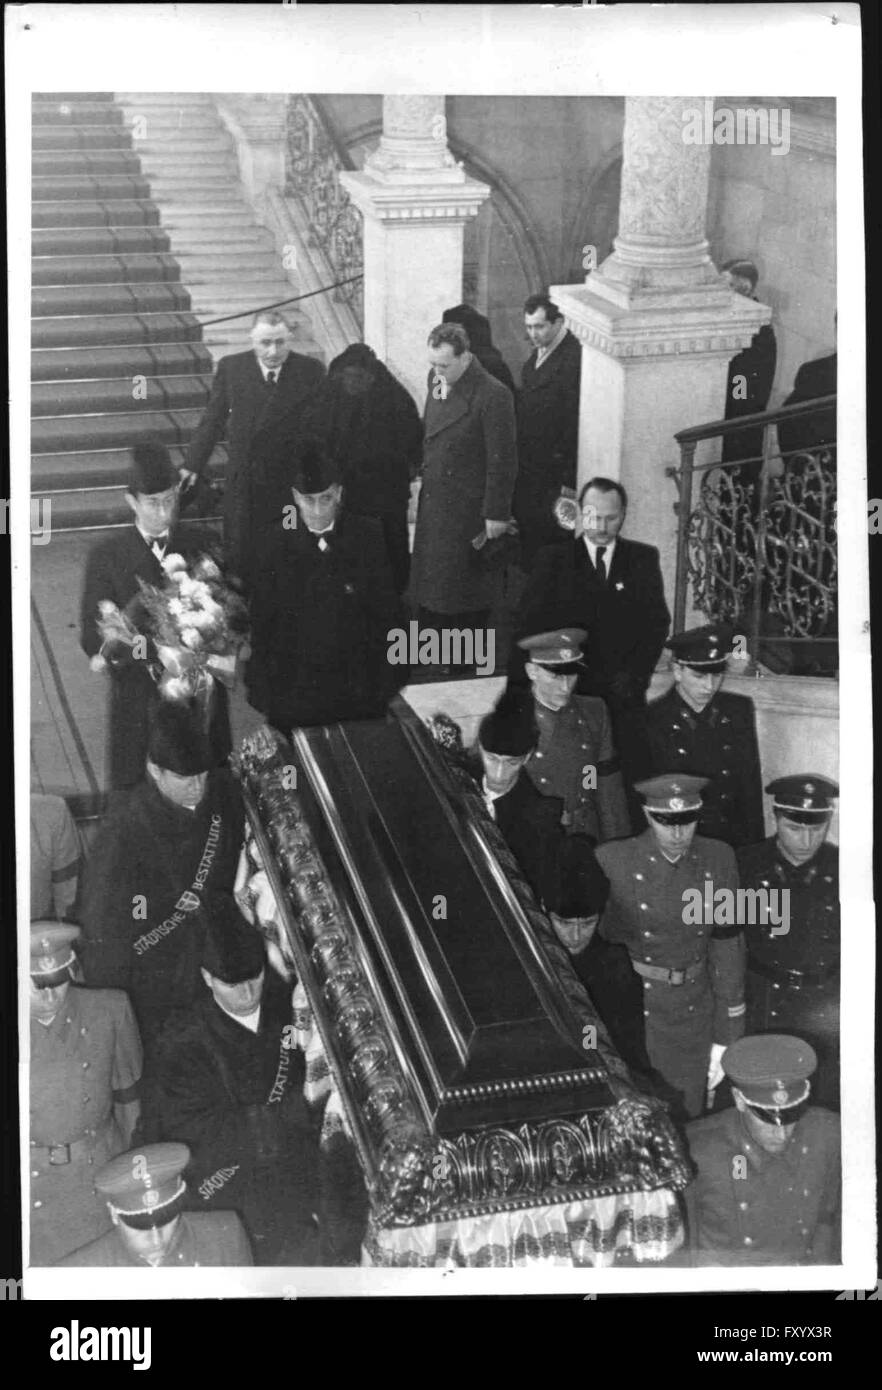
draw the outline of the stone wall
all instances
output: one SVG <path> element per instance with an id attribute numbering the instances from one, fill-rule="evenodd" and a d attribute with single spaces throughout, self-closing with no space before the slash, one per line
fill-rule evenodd
<path id="1" fill-rule="evenodd" d="M 793 102 L 783 97 L 781 106 L 792 105 L 789 154 L 774 154 L 764 146 L 714 146 L 712 153 L 708 222 L 708 236 L 716 265 L 739 256 L 755 260 L 760 271 L 758 297 L 774 309 L 773 323 L 778 343 L 778 361 L 770 408 L 780 405 L 789 393 L 799 364 L 830 352 L 834 343 L 834 313 L 836 305 L 836 170 L 834 154 L 835 122 L 831 102 Z M 725 105 L 747 105 L 755 98 L 725 98 Z"/>

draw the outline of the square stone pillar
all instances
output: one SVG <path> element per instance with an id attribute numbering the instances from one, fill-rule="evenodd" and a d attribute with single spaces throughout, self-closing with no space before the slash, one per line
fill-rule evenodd
<path id="1" fill-rule="evenodd" d="M 364 217 L 364 339 L 412 393 L 421 410 L 424 404 L 427 367 L 426 335 L 440 321 L 443 310 L 462 300 L 463 229 L 491 192 L 488 186 L 468 178 L 447 147 L 443 97 L 384 97 L 384 132 L 378 148 L 366 159 L 364 171 L 341 173 L 340 181 Z"/>
<path id="2" fill-rule="evenodd" d="M 664 471 L 679 462 L 676 431 L 723 418 L 729 361 L 771 317 L 770 308 L 732 292 L 712 264 L 704 234 L 711 146 L 686 143 L 689 112 L 704 106 L 704 99 L 681 97 L 628 98 L 626 108 L 619 230 L 611 256 L 580 285 L 552 286 L 550 292 L 583 347 L 580 409 L 578 483 L 598 473 L 620 480 L 630 496 L 625 535 L 658 546 L 669 605 L 673 608 L 677 533 L 676 488 Z M 719 456 L 719 444 L 713 442 L 696 452 L 696 462 Z"/>

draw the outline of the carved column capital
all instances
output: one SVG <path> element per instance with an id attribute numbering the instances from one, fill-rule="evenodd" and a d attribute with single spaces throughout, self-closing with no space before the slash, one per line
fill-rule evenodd
<path id="1" fill-rule="evenodd" d="M 448 147 L 444 96 L 410 96 L 392 95 L 383 97 L 383 132 L 378 147 L 365 159 L 364 172 L 382 182 L 413 184 L 423 182 L 462 183 L 467 178 L 461 165 L 457 163 Z"/>

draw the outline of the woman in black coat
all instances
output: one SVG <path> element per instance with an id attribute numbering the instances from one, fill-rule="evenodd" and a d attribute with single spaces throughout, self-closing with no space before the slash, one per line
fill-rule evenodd
<path id="1" fill-rule="evenodd" d="M 419 470 L 422 454 L 422 423 L 413 399 L 367 345 L 352 344 L 331 363 L 318 405 L 316 428 L 340 473 L 349 511 L 381 520 L 397 592 L 402 593 L 408 583 L 410 561 L 407 518 L 411 482 Z"/>

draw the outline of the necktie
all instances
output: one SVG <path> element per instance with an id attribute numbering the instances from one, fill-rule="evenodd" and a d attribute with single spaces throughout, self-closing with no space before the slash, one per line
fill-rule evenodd
<path id="1" fill-rule="evenodd" d="M 604 562 L 607 547 L 603 546 L 598 546 L 596 550 L 595 565 L 596 572 L 601 584 L 605 584 L 607 576 Z"/>
<path id="2" fill-rule="evenodd" d="M 165 535 L 155 538 L 152 543 L 151 549 L 158 560 L 162 561 L 168 544 L 168 532 Z"/>
<path id="3" fill-rule="evenodd" d="M 268 385 L 272 387 L 276 385 L 278 376 L 278 370 L 268 370 L 266 380 Z"/>

